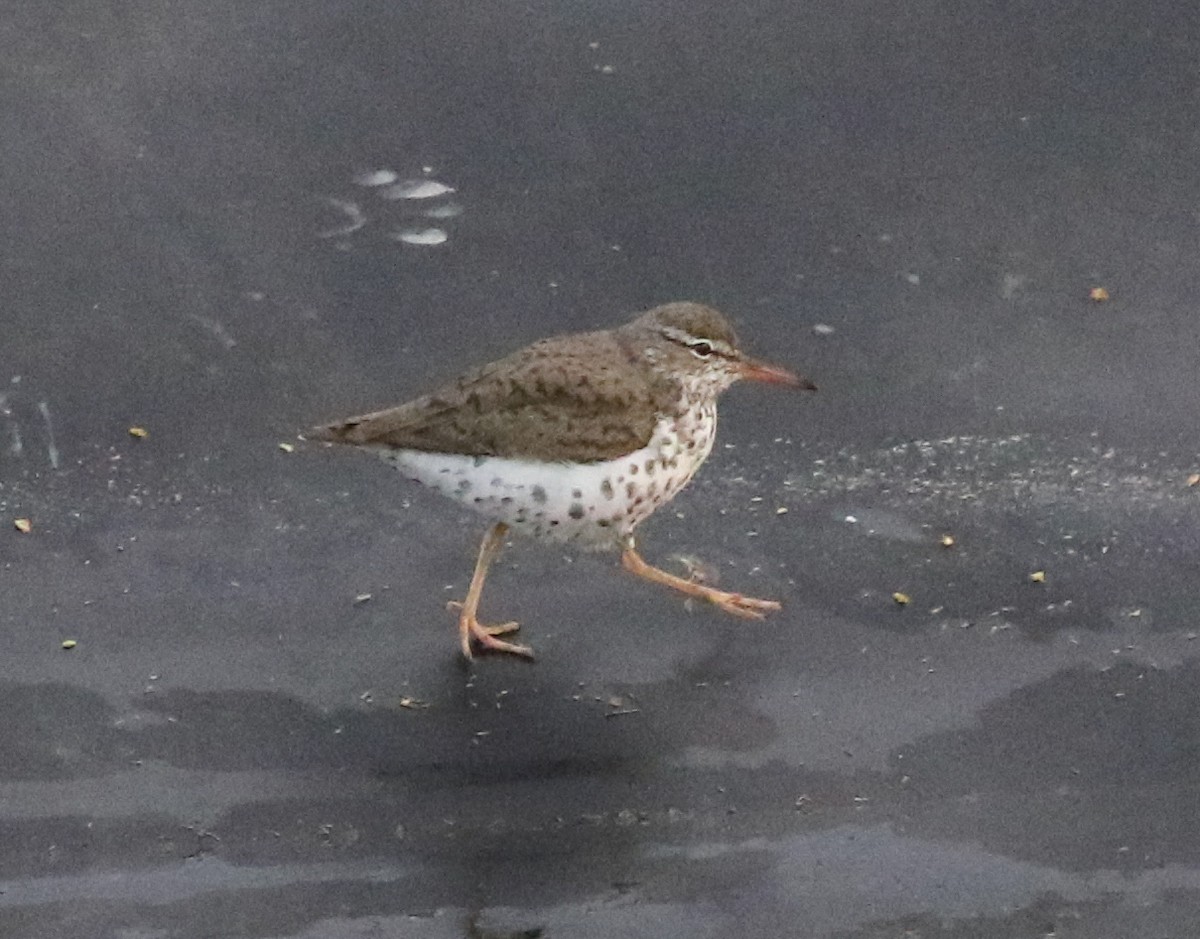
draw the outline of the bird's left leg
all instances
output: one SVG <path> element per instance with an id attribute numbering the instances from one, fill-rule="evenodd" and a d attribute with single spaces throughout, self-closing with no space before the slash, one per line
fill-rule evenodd
<path id="1" fill-rule="evenodd" d="M 515 621 L 493 626 L 481 625 L 477 619 L 478 607 L 488 569 L 501 548 L 509 526 L 497 522 L 484 537 L 466 598 L 461 604 L 452 602 L 459 610 L 460 647 L 465 658 L 472 659 L 472 646 L 477 643 L 482 649 L 513 654 L 533 659 L 533 651 L 527 646 L 502 640 L 496 637 L 518 630 L 519 626 Z"/>

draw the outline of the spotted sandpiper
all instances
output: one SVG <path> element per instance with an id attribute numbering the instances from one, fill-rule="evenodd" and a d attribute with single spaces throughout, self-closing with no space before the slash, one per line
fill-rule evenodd
<path id="1" fill-rule="evenodd" d="M 663 571 L 645 562 L 634 546 L 635 527 L 681 490 L 712 450 L 716 428 L 716 404 L 719 394 L 741 378 L 815 391 L 811 381 L 742 354 L 726 317 L 712 308 L 688 301 L 658 306 L 619 328 L 545 339 L 470 372 L 433 393 L 402 405 L 314 428 L 309 439 L 352 445 L 373 452 L 407 475 L 494 520 L 484 538 L 465 600 L 458 606 L 461 653 L 470 659 L 474 648 L 532 657 L 531 648 L 499 638 L 520 628 L 516 622 L 485 626 L 476 619 L 485 576 L 510 529 L 537 538 L 601 549 L 619 548 L 623 567 L 635 575 L 707 601 L 732 614 L 753 619 L 780 608 L 779 603 L 728 592 Z"/>

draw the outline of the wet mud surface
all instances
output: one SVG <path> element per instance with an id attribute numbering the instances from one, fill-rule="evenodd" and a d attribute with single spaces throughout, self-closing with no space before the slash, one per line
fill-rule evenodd
<path id="1" fill-rule="evenodd" d="M 0 142 L 5 191 L 0 416 L 0 935 L 48 937 L 797 937 L 950 939 L 1191 937 L 1200 929 L 1199 822 L 1200 506 L 1195 245 L 1200 181 L 1190 98 L 1198 79 L 1186 4 L 1165 1 L 1101 15 L 1086 4 L 937 6 L 650 5 L 618 12 L 568 5 L 169 5 L 158 10 L 18 4 L 0 34 L 10 126 Z M 371 459 L 297 440 L 304 426 L 413 397 L 454 372 L 546 334 L 612 325 L 655 303 L 687 296 L 726 309 L 751 350 L 811 375 L 822 390 L 809 398 L 738 387 L 723 400 L 717 449 L 692 485 L 641 530 L 647 558 L 785 604 L 761 624 L 726 619 L 622 575 L 614 558 L 514 542 L 493 570 L 484 615 L 518 619 L 538 661 L 458 660 L 450 601 L 464 593 L 482 524 Z"/>

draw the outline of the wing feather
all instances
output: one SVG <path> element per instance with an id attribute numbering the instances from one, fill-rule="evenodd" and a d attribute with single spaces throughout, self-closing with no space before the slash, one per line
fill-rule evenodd
<path id="1" fill-rule="evenodd" d="M 313 429 L 309 438 L 347 444 L 539 460 L 593 462 L 616 458 L 645 446 L 676 391 L 637 363 L 611 332 L 544 340 L 465 375 L 433 393 L 400 406 L 358 416 Z"/>

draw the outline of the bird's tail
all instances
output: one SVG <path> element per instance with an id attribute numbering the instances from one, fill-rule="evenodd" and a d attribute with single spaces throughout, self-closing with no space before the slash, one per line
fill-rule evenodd
<path id="1" fill-rule="evenodd" d="M 314 426 L 303 433 L 304 438 L 310 441 L 346 444 L 352 444 L 357 442 L 355 432 L 361 423 L 360 419 L 350 419 L 329 424 Z"/>

